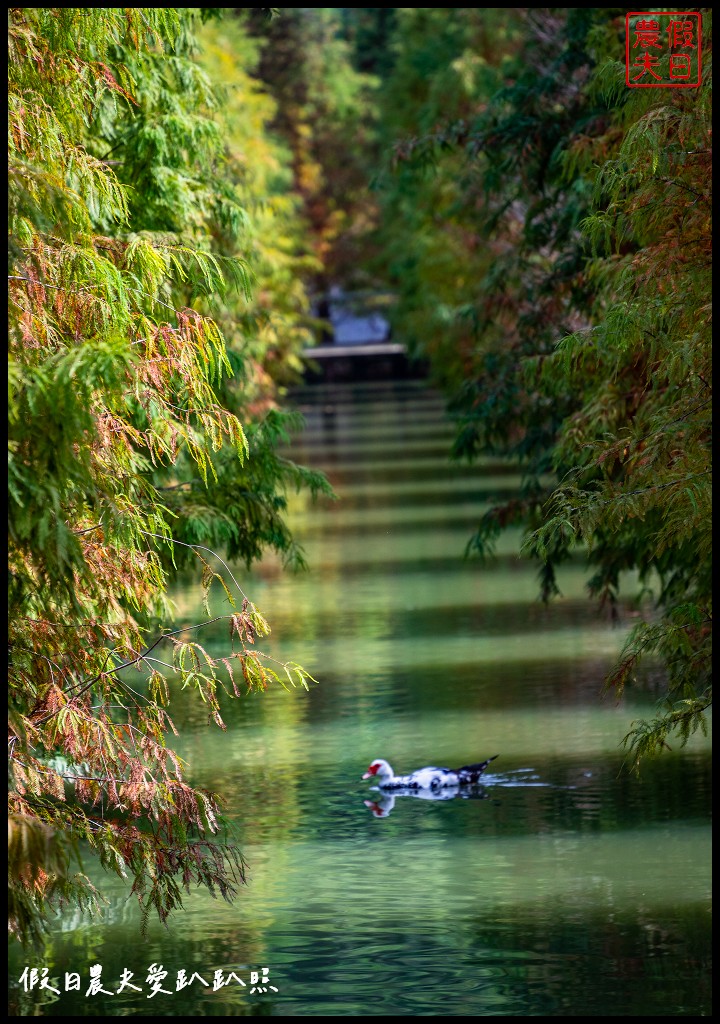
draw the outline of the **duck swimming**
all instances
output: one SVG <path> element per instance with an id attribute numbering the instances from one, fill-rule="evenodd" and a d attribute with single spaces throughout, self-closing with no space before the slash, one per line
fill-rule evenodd
<path id="1" fill-rule="evenodd" d="M 428 766 L 417 770 L 407 775 L 396 776 L 388 762 L 381 759 L 373 760 L 362 779 L 375 779 L 379 789 L 385 792 L 402 791 L 418 791 L 423 790 L 437 792 L 446 788 L 453 789 L 476 784 L 486 768 L 499 755 L 495 755 L 482 762 L 465 766 L 456 769 Z"/>

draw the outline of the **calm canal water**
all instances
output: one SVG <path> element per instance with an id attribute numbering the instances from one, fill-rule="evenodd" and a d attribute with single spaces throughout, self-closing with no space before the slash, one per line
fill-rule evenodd
<path id="1" fill-rule="evenodd" d="M 620 648 L 632 611 L 615 628 L 583 597 L 583 566 L 570 564 L 561 575 L 563 597 L 547 609 L 538 603 L 535 569 L 517 556 L 518 535 L 503 537 L 495 563 L 484 567 L 463 559 L 464 547 L 491 492 L 511 493 L 520 483 L 510 467 L 495 462 L 462 468 L 447 463 L 451 432 L 438 397 L 418 382 L 307 388 L 294 396 L 308 427 L 293 449 L 295 459 L 327 472 L 340 498 L 335 502 L 293 499 L 289 518 L 312 566 L 306 574 L 288 577 L 271 558 L 241 582 L 274 629 L 262 648 L 275 657 L 297 660 L 320 681 L 309 692 L 279 689 L 227 704 L 223 734 L 185 694 L 177 699 L 178 748 L 192 766 L 191 782 L 223 793 L 248 867 L 249 883 L 233 906 L 194 893 L 166 929 L 154 922 L 141 940 L 137 907 L 124 884 L 85 865 L 111 901 L 102 921 L 67 914 L 58 921 L 42 961 L 11 952 L 11 1015 L 84 1016 L 374 1016 L 699 1016 L 711 1013 L 711 742 L 701 737 L 647 765 L 640 780 L 624 772 L 620 741 L 634 718 L 651 713 L 654 695 L 632 690 L 620 704 L 601 695 L 603 675 Z M 463 765 L 498 754 L 474 799 L 382 801 L 360 777 L 374 758 L 386 758 L 399 773 L 427 764 Z M 16 981 L 25 963 L 48 968 L 50 979 L 80 973 L 81 992 L 23 992 Z M 178 615 L 190 622 L 202 618 L 199 586 L 190 580 L 177 593 Z M 202 640 L 214 655 L 228 652 L 227 626 L 207 628 Z M 105 994 L 87 995 L 90 965 L 101 965 Z M 146 979 L 152 964 L 168 972 L 157 995 Z M 176 991 L 178 970 L 204 978 Z M 215 970 L 241 979 L 212 990 Z M 124 969 L 142 991 L 118 990 Z"/>

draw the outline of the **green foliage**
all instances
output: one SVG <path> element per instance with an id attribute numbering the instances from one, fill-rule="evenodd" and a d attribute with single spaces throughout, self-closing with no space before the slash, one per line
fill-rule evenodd
<path id="1" fill-rule="evenodd" d="M 292 153 L 293 189 L 300 198 L 316 263 L 313 278 L 314 289 L 323 294 L 334 281 L 354 288 L 367 285 L 368 238 L 377 211 L 368 187 L 368 171 L 377 157 L 376 108 L 375 95 L 380 80 L 358 67 L 357 50 L 349 40 L 351 15 L 340 9 L 280 9 L 279 16 L 269 22 L 249 9 L 243 20 L 261 45 L 257 73 L 278 105 L 271 125 Z"/>
<path id="2" fill-rule="evenodd" d="M 264 402 L 270 380 L 284 386 L 296 379 L 301 369 L 299 351 L 312 342 L 309 302 L 304 283 L 320 269 L 308 238 L 308 226 L 299 196 L 293 192 L 292 153 L 271 129 L 279 108 L 254 75 L 260 59 L 259 46 L 235 17 L 220 22 L 206 25 L 198 36 L 201 47 L 198 57 L 219 96 L 226 173 L 246 214 L 238 234 L 218 218 L 214 228 L 214 246 L 230 256 L 237 255 L 239 241 L 253 269 L 254 282 L 253 295 L 245 303 L 238 303 L 232 294 L 214 312 L 232 351 L 233 366 L 242 396 L 249 402 Z M 232 405 L 241 397 L 234 390 L 227 398 Z"/>
<path id="3" fill-rule="evenodd" d="M 170 692 L 178 685 L 193 688 L 222 729 L 221 701 L 270 684 L 307 685 L 308 675 L 296 664 L 274 665 L 254 644 L 270 629 L 212 546 L 249 564 L 270 546 L 295 563 L 301 558 L 282 518 L 287 487 L 328 490 L 324 479 L 282 460 L 275 450 L 297 423 L 276 411 L 272 378 L 251 368 L 272 361 L 270 337 L 258 339 L 250 356 L 241 342 L 253 335 L 252 277 L 281 286 L 258 254 L 231 156 L 225 151 L 211 80 L 193 57 L 198 18 L 196 9 L 53 9 L 11 9 L 9 79 L 9 579 L 10 929 L 23 941 L 37 940 L 49 909 L 68 900 L 93 906 L 98 896 L 82 872 L 71 873 L 71 852 L 90 847 L 108 869 L 130 878 L 146 915 L 155 908 L 163 922 L 195 883 L 230 899 L 245 872 L 239 851 L 213 839 L 223 827 L 217 798 L 186 783 L 185 767 L 168 746 Z M 173 631 L 166 595 L 171 571 L 190 558 L 201 559 L 204 590 L 220 579 L 231 606 L 228 656 L 214 660 L 190 634 L 205 623 Z M 275 354 L 290 360 L 304 338 L 294 322 Z M 245 331 L 226 340 L 221 327 L 234 316 L 245 317 Z M 251 178 L 252 214 L 260 207 L 266 178 Z M 143 673 L 140 688 L 127 683 L 129 670 Z M 297 287 L 290 320 L 306 300 Z M 264 131 L 267 113 L 244 132 Z"/>
<path id="4" fill-rule="evenodd" d="M 461 141 L 473 111 L 499 85 L 501 72 L 494 39 L 512 46 L 512 13 L 494 9 L 445 9 L 397 9 L 397 28 L 391 46 L 393 66 L 379 95 L 381 139 L 391 159 L 374 174 L 380 209 L 375 272 L 384 276 L 398 299 L 392 314 L 396 334 L 414 351 L 430 355 L 436 380 L 450 388 L 464 380 L 480 323 L 476 300 L 477 283 L 491 270 L 493 254 L 484 243 L 474 214 L 466 215 L 476 209 L 477 174 L 469 168 Z"/>
<path id="5" fill-rule="evenodd" d="M 539 559 L 543 597 L 557 593 L 556 568 L 579 545 L 591 564 L 590 593 L 615 607 L 623 574 L 632 569 L 655 600 L 654 616 L 634 630 L 608 683 L 620 690 L 647 657 L 662 660 L 669 690 L 655 722 L 638 724 L 626 739 L 635 763 L 676 734 L 682 742 L 703 723 L 709 702 L 711 601 L 710 336 L 710 11 L 704 9 L 703 84 L 699 89 L 630 90 L 624 84 L 624 15 L 617 9 L 550 9 L 524 14 L 521 36 L 515 10 L 506 23 L 487 21 L 496 50 L 488 68 L 481 42 L 473 38 L 473 10 L 400 10 L 397 52 L 384 96 L 394 130 L 403 137 L 395 145 L 396 175 L 386 176 L 383 220 L 393 285 L 400 295 L 394 316 L 398 333 L 432 358 L 437 379 L 452 393 L 451 408 L 460 422 L 454 455 L 472 459 L 483 453 L 516 457 L 525 477 L 519 498 L 495 506 L 482 519 L 469 549 L 486 556 L 503 527 L 522 522 L 528 530 L 527 549 Z M 439 18 L 449 17 L 451 28 L 440 39 Z"/>

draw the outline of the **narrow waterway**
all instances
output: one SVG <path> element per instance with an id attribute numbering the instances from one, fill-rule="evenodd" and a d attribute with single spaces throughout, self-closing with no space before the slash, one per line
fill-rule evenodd
<path id="1" fill-rule="evenodd" d="M 25 960 L 11 955 L 11 1005 L 14 1015 L 404 1016 L 699 1016 L 711 1013 L 711 747 L 702 736 L 648 764 L 639 780 L 623 770 L 622 738 L 635 718 L 652 714 L 655 697 L 650 691 L 630 689 L 621 703 L 602 695 L 602 682 L 633 619 L 629 604 L 614 625 L 585 599 L 583 564 L 568 564 L 561 576 L 562 597 L 548 608 L 538 602 L 535 567 L 518 557 L 518 535 L 505 535 L 490 566 L 463 559 L 465 544 L 492 493 L 512 493 L 520 483 L 512 467 L 499 462 L 455 467 L 446 458 L 452 432 L 439 397 L 418 381 L 306 388 L 292 396 L 308 425 L 291 452 L 296 460 L 327 472 L 338 494 L 336 502 L 292 498 L 289 517 L 311 569 L 291 577 L 271 558 L 241 582 L 273 627 L 261 650 L 300 663 L 319 681 L 309 691 L 276 689 L 227 704 L 225 734 L 208 724 L 206 709 L 181 693 L 177 700 L 178 749 L 192 767 L 191 782 L 222 793 L 248 867 L 248 883 L 233 906 L 197 892 L 165 929 L 151 919 L 147 939 L 139 938 L 139 913 L 124 883 L 87 868 L 111 900 L 105 918 L 91 923 L 69 912 L 59 919 L 42 962 L 61 987 L 65 971 L 82 975 L 81 991 L 24 993 L 17 982 Z M 457 766 L 494 756 L 483 787 L 464 800 L 384 799 L 360 778 L 373 759 L 383 757 L 400 773 L 427 764 Z M 189 622 L 203 619 L 199 585 L 189 580 L 176 594 L 179 617 Z M 227 623 L 204 632 L 202 642 L 215 656 L 229 650 Z M 101 965 L 106 994 L 87 995 L 89 965 Z M 160 993 L 147 979 L 152 964 L 168 972 Z M 125 970 L 140 991 L 119 985 Z M 194 982 L 176 990 L 180 970 Z M 214 988 L 218 970 L 230 983 Z"/>

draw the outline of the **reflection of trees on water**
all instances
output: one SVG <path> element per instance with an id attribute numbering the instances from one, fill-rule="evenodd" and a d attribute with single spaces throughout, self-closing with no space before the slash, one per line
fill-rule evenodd
<path id="1" fill-rule="evenodd" d="M 666 913 L 656 906 L 637 914 L 635 907 L 623 908 L 609 900 L 609 907 L 593 912 L 570 896 L 554 900 L 552 934 L 548 929 L 548 912 L 543 900 L 529 901 L 516 906 L 504 905 L 500 919 L 469 918 L 467 937 L 471 949 L 484 959 L 493 956 L 504 965 L 501 989 L 509 993 L 521 986 L 533 1005 L 543 1005 L 550 1016 L 595 1016 L 599 992 L 609 1015 L 632 1016 L 664 1011 L 669 1015 L 683 1012 L 678 1007 L 704 1005 L 712 1013 L 711 964 L 708 936 L 711 924 L 705 907 L 690 904 L 684 911 L 684 927 L 678 927 L 676 907 Z M 698 984 L 698 973 L 683 970 L 681 949 L 687 951 L 697 965 L 706 965 L 705 981 Z M 654 1011 L 649 1009 L 646 982 L 649 962 L 652 966 Z M 600 944 L 605 958 L 603 971 L 598 974 L 596 959 L 591 950 Z M 558 971 L 559 962 L 572 957 L 573 971 Z"/>

